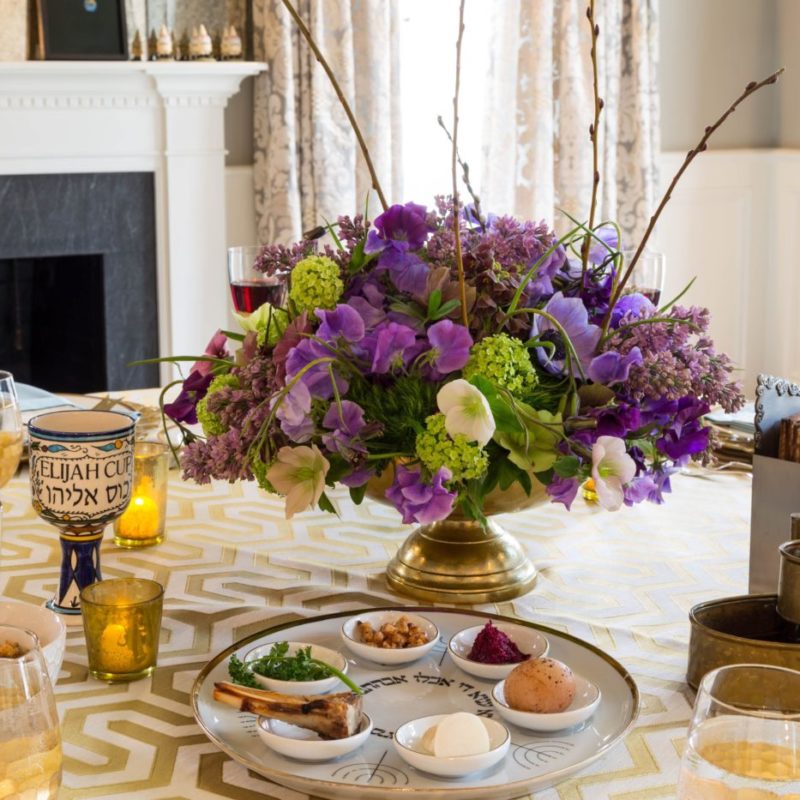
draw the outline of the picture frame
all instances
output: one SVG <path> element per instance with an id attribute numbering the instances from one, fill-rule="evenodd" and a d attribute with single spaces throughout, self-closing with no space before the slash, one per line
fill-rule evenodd
<path id="1" fill-rule="evenodd" d="M 48 60 L 128 60 L 128 45 L 125 0 L 36 0 L 39 48 L 39 57 Z"/>

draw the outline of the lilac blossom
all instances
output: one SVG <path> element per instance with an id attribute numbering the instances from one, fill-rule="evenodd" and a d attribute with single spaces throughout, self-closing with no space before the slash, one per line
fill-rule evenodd
<path id="1" fill-rule="evenodd" d="M 457 494 L 444 488 L 444 483 L 452 478 L 450 471 L 444 467 L 439 468 L 433 478 L 431 483 L 427 483 L 422 480 L 420 471 L 408 469 L 401 465 L 397 465 L 393 483 L 386 491 L 385 495 L 401 514 L 404 523 L 408 524 L 414 522 L 421 524 L 427 524 L 444 519 L 451 513 Z"/>
<path id="2" fill-rule="evenodd" d="M 572 373 L 576 376 L 580 376 L 580 367 L 586 370 L 595 354 L 601 333 L 600 327 L 589 323 L 587 310 L 580 298 L 567 298 L 559 291 L 545 305 L 544 310 L 558 322 L 565 332 L 577 355 L 580 365 L 574 363 L 574 354 L 572 358 Z M 560 330 L 549 318 L 536 314 L 533 320 L 531 336 L 554 345 L 555 349 L 552 355 L 544 348 L 535 348 L 540 362 L 547 371 L 556 374 L 564 371 L 567 358 L 567 345 Z"/>

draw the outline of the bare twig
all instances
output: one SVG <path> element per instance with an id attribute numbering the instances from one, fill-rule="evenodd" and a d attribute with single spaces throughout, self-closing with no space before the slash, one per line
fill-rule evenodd
<path id="1" fill-rule="evenodd" d="M 591 30 L 591 48 L 590 52 L 592 65 L 593 75 L 594 119 L 589 129 L 593 152 L 592 192 L 588 225 L 589 230 L 593 230 L 597 204 L 597 198 L 600 180 L 599 165 L 599 121 L 604 102 L 599 96 L 597 44 L 599 33 L 599 27 L 596 23 L 594 14 L 595 0 L 590 0 L 586 13 Z M 584 240 L 582 255 L 582 273 L 585 274 L 588 266 L 588 260 L 591 243 L 591 238 L 588 234 Z"/>
<path id="2" fill-rule="evenodd" d="M 703 136 L 695 147 L 689 150 L 682 164 L 670 183 L 656 210 L 650 219 L 645 233 L 624 273 L 622 278 L 613 290 L 603 325 L 604 332 L 607 330 L 612 311 L 644 250 L 646 245 L 663 210 L 670 199 L 675 188 L 681 177 L 695 157 L 707 149 L 707 142 L 713 134 L 737 108 L 742 102 L 764 86 L 775 84 L 785 69 L 782 68 L 759 82 L 753 81 L 747 84 L 743 92 L 714 124 L 706 127 Z"/>
<path id="3" fill-rule="evenodd" d="M 292 4 L 289 0 L 281 0 L 288 10 L 318 61 L 326 73 L 339 100 L 347 116 L 358 142 L 370 173 L 372 185 L 378 196 L 384 211 L 388 209 L 388 205 L 382 190 L 364 138 L 350 106 L 331 68 L 318 47 L 310 31 Z"/>
<path id="4" fill-rule="evenodd" d="M 453 225 L 455 244 L 455 255 L 459 284 L 462 322 L 465 327 L 469 328 L 469 323 L 467 311 L 466 288 L 461 245 L 460 228 L 460 207 L 458 189 L 457 157 L 458 113 L 458 105 L 460 85 L 461 56 L 464 28 L 464 20 L 465 0 L 460 0 L 459 15 L 459 26 L 456 47 L 456 65 L 455 92 L 453 102 L 454 117 L 452 138 L 452 165 L 453 193 Z"/>
<path id="5" fill-rule="evenodd" d="M 462 171 L 462 178 L 467 189 L 473 201 L 474 207 L 474 214 L 483 232 L 485 232 L 486 226 L 481 214 L 480 207 L 480 200 L 478 195 L 471 184 L 469 172 L 469 165 L 461 157 L 457 149 L 456 154 L 458 163 L 461 167 Z M 438 123 L 443 130 L 451 143 L 453 142 L 453 138 L 443 120 L 440 114 L 437 118 Z"/>

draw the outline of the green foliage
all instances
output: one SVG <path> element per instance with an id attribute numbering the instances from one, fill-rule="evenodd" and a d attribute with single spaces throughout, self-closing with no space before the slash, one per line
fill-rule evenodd
<path id="1" fill-rule="evenodd" d="M 229 662 L 228 667 L 229 675 L 233 683 L 252 688 L 260 688 L 259 684 L 252 674 L 250 670 L 236 655 L 232 655 Z"/>

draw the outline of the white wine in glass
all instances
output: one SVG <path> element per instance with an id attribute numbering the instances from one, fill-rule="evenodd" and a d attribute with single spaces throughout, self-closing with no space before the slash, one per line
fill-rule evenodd
<path id="1" fill-rule="evenodd" d="M 5 371 L 0 371 L 0 488 L 6 485 L 14 475 L 19 465 L 23 448 L 23 429 L 18 398 L 12 374 Z"/>
<path id="2" fill-rule="evenodd" d="M 766 665 L 732 665 L 709 672 L 700 684 L 683 759 L 677 797 L 681 800 L 794 800 L 800 797 L 800 672 Z"/>

